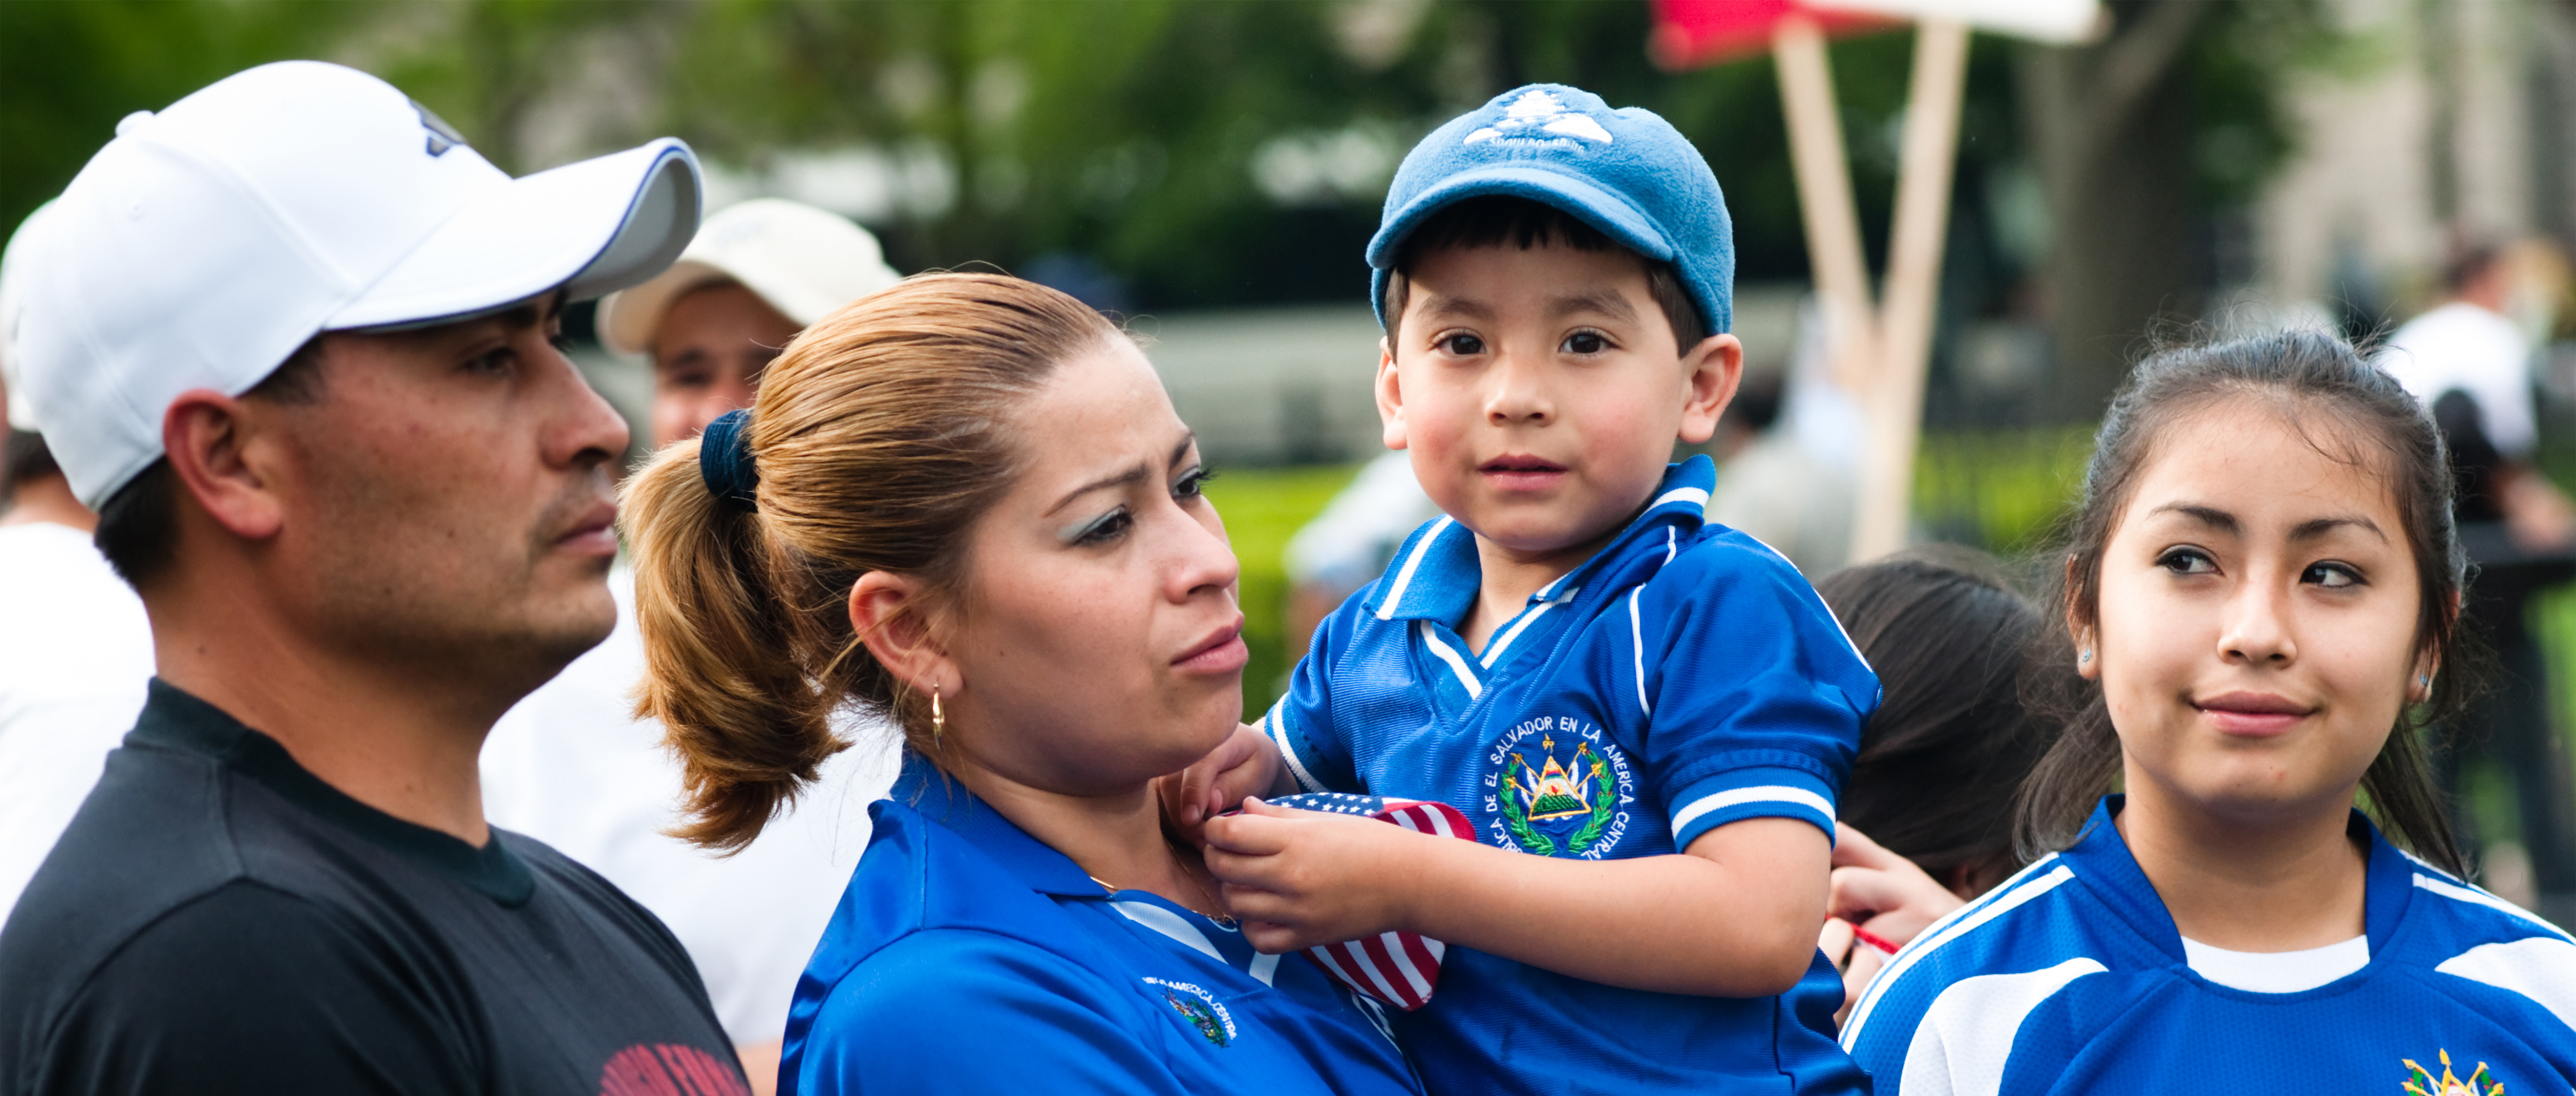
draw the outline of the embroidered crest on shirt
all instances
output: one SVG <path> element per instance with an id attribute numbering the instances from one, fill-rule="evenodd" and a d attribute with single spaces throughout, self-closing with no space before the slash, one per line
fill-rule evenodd
<path id="1" fill-rule="evenodd" d="M 2411 1059 L 2400 1059 L 2410 1072 L 2402 1090 L 2414 1096 L 2506 1096 L 2504 1085 L 2489 1078 L 2487 1063 L 2480 1062 L 2465 1081 L 2456 1076 L 2446 1049 L 2437 1052 L 2443 1069 L 2440 1078 L 2434 1078 L 2427 1069 Z"/>
<path id="2" fill-rule="evenodd" d="M 1488 838 L 1497 845 L 1542 856 L 1601 859 L 1625 836 L 1635 793 L 1635 774 L 1624 753 L 1593 724 L 1565 718 L 1542 716 L 1524 721 L 1505 732 L 1486 756 L 1482 809 Z"/>
<path id="3" fill-rule="evenodd" d="M 1237 1028 L 1230 1012 L 1205 989 L 1193 983 L 1170 981 L 1148 976 L 1143 981 L 1157 988 L 1166 1002 L 1211 1043 L 1220 1048 L 1228 1046 L 1237 1035 Z"/>
<path id="4" fill-rule="evenodd" d="M 1557 95 L 1542 89 L 1533 89 L 1522 94 L 1506 107 L 1505 117 L 1469 133 L 1461 145 L 1473 145 L 1489 141 L 1506 140 L 1534 142 L 1554 142 L 1574 138 L 1608 144 L 1615 142 L 1613 136 L 1590 115 L 1569 110 Z"/>

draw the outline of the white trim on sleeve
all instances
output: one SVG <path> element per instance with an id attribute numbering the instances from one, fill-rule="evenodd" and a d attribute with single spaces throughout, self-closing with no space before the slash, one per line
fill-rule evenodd
<path id="1" fill-rule="evenodd" d="M 2464 886 L 2417 872 L 2412 878 L 2414 886 L 2453 900 L 2488 907 L 2548 932 L 2563 941 L 2576 942 L 2576 938 L 2531 912 L 2479 889 Z"/>
<path id="2" fill-rule="evenodd" d="M 1634 660 L 1637 695 L 1643 714 L 1651 716 L 1651 705 L 1647 697 L 1638 599 L 1643 589 L 1641 585 L 1631 589 L 1630 605 L 1632 649 Z"/>
<path id="3" fill-rule="evenodd" d="M 1286 702 L 1284 697 L 1266 716 L 1264 722 L 1268 724 L 1268 732 L 1300 786 L 1310 792 L 1322 792 L 1327 790 L 1311 773 L 1291 743 L 1285 724 L 1284 710 Z"/>
<path id="4" fill-rule="evenodd" d="M 1833 803 L 1811 790 L 1793 786 L 1773 785 L 1736 788 L 1713 793 L 1694 801 L 1672 816 L 1671 831 L 1677 837 L 1692 822 L 1709 813 L 1746 803 L 1769 802 L 1793 804 L 1814 812 L 1821 818 L 1826 829 L 1831 830 L 1835 817 Z"/>

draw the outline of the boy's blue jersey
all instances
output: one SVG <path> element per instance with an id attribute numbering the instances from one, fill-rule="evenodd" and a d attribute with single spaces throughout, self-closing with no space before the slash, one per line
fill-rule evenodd
<path id="1" fill-rule="evenodd" d="M 1650 506 L 1595 557 L 1539 592 L 1477 652 L 1455 633 L 1479 594 L 1480 566 L 1470 530 L 1442 517 L 1412 534 L 1386 573 L 1323 622 L 1287 693 L 1262 722 L 1305 789 L 1445 801 L 1466 814 L 1486 842 L 1530 854 L 1601 861 L 1673 854 L 1713 827 L 1752 817 L 1797 817 L 1832 833 L 1835 799 L 1855 753 L 1859 727 L 1878 702 L 1878 682 L 1811 587 L 1785 560 L 1750 537 L 1704 520 L 1714 469 L 1704 456 L 1671 467 Z M 1820 954 L 1796 988 L 1776 998 L 1737 999 L 1665 994 L 1609 987 L 1452 946 L 1430 1005 L 1394 1018 L 1398 1035 L 1434 1093 L 1859 1092 L 1865 1084 L 1830 1036 L 1843 987 Z"/>
<path id="2" fill-rule="evenodd" d="M 910 753 L 891 796 L 871 806 L 875 834 L 794 993 L 778 1086 L 781 1094 L 1016 1092 L 1255 1096 L 1359 1094 L 1405 1096 L 1420 1089 L 1375 1006 L 1361 1003 L 1304 958 L 1257 954 L 1240 933 L 1146 891 L 1107 892 L 1073 861 L 1029 835 Z"/>
<path id="3" fill-rule="evenodd" d="M 2041 859 L 2002 886 L 1923 932 L 1878 975 L 1854 1010 L 1843 1039 L 1885 1096 L 1985 1093 L 2139 1094 L 2201 1089 L 2278 1094 L 2415 1093 L 2458 1096 L 2444 1070 L 2482 1096 L 2567 1092 L 2576 1075 L 2576 942 L 2536 917 L 2395 849 L 2355 811 L 2352 833 L 2369 841 L 2365 918 L 2366 964 L 2303 990 L 2265 993 L 2222 985 L 2194 969 L 2178 929 L 2111 821 L 2120 802 L 2108 798 L 2074 848 Z"/>

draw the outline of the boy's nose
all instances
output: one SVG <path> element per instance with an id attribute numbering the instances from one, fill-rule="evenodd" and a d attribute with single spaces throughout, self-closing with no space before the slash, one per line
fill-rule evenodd
<path id="1" fill-rule="evenodd" d="M 1494 425 L 1543 424 L 1552 418 L 1553 407 L 1543 382 L 1534 370 L 1518 367 L 1507 360 L 1495 370 L 1493 388 L 1486 402 L 1487 419 Z"/>

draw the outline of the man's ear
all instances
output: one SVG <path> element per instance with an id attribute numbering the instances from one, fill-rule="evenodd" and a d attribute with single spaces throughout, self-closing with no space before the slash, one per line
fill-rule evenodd
<path id="1" fill-rule="evenodd" d="M 1679 440 L 1694 445 L 1705 443 L 1713 436 L 1716 426 L 1742 379 L 1743 350 L 1740 341 L 1730 333 L 1708 336 L 1682 357 L 1686 387 L 1684 411 L 1678 434 Z"/>
<path id="2" fill-rule="evenodd" d="M 957 697 L 965 687 L 961 672 L 934 637 L 929 621 L 932 612 L 921 583 L 911 577 L 870 570 L 854 586 L 848 602 L 849 618 L 856 634 L 879 664 L 914 691 Z"/>
<path id="3" fill-rule="evenodd" d="M 1381 358 L 1375 380 L 1375 397 L 1382 424 L 1382 442 L 1388 450 L 1404 450 L 1409 444 L 1403 415 L 1400 379 L 1389 339 L 1383 335 L 1379 343 Z"/>
<path id="4" fill-rule="evenodd" d="M 164 451 L 173 473 L 207 517 L 236 537 L 251 541 L 272 538 L 283 528 L 286 506 L 280 494 L 273 435 L 263 435 L 262 429 L 275 430 L 275 415 L 262 416 L 242 400 L 207 389 L 194 389 L 177 396 L 165 411 L 163 427 Z"/>

